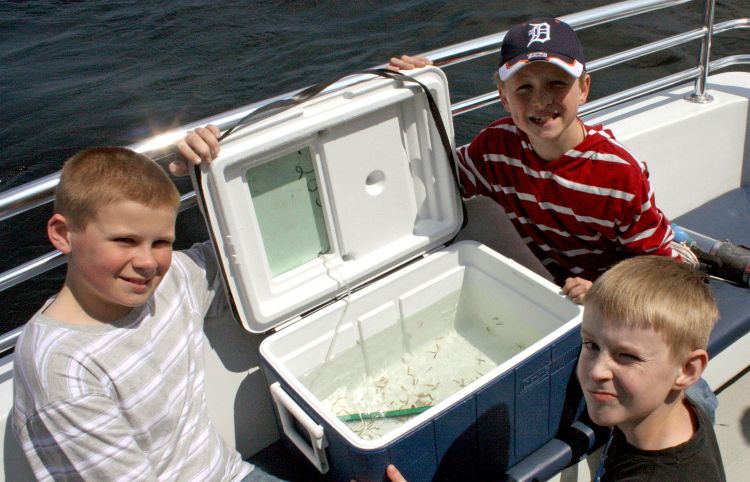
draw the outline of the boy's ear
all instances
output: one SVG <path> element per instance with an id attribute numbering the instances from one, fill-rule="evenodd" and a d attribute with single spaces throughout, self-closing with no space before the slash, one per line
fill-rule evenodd
<path id="1" fill-rule="evenodd" d="M 579 105 L 583 105 L 587 100 L 588 95 L 590 90 L 590 83 L 591 79 L 589 74 L 585 74 L 585 77 L 582 83 L 580 88 L 581 92 L 579 100 Z"/>
<path id="2" fill-rule="evenodd" d="M 70 228 L 67 220 L 63 215 L 56 213 L 48 220 L 47 229 L 48 237 L 53 246 L 66 255 L 71 251 L 70 234 Z"/>
<path id="3" fill-rule="evenodd" d="M 510 111 L 507 104 L 507 100 L 504 94 L 503 88 L 501 83 L 499 82 L 498 81 L 497 86 L 500 100 L 502 105 L 506 112 L 510 112 Z"/>
<path id="4" fill-rule="evenodd" d="M 708 357 L 706 350 L 702 349 L 697 349 L 688 353 L 683 359 L 679 374 L 675 382 L 674 389 L 684 390 L 697 381 L 702 375 L 707 365 Z"/>

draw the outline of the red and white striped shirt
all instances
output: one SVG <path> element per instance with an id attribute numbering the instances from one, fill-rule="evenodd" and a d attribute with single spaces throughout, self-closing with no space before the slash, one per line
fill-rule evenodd
<path id="1" fill-rule="evenodd" d="M 509 117 L 492 122 L 470 144 L 458 148 L 458 170 L 465 197 L 485 194 L 503 207 L 525 242 L 561 285 L 568 276 L 578 276 L 592 281 L 618 261 L 640 253 L 680 257 L 669 247 L 673 234 L 668 220 L 656 206 L 645 163 L 638 161 L 601 126 L 585 126 L 587 135 L 584 141 L 554 161 L 545 161 L 536 154 L 526 134 L 517 127 Z"/>

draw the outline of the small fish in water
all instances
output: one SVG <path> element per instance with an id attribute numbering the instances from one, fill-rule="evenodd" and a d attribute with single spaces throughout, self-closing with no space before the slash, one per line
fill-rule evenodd
<path id="1" fill-rule="evenodd" d="M 435 359 L 440 350 L 440 345 L 438 344 L 435 345 L 435 350 L 433 351 L 429 350 L 426 352 L 434 354 L 433 355 L 433 359 Z"/>

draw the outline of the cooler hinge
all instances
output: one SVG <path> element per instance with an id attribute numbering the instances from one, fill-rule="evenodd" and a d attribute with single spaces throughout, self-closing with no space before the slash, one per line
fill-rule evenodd
<path id="1" fill-rule="evenodd" d="M 295 323 L 299 321 L 304 317 L 300 315 L 295 317 L 294 317 L 287 320 L 279 324 L 273 328 L 273 332 L 278 332 Z"/>

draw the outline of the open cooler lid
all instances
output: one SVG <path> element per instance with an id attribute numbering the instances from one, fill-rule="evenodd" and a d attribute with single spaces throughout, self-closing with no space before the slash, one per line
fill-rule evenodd
<path id="1" fill-rule="evenodd" d="M 222 142 L 221 153 L 210 165 L 203 164 L 194 180 L 225 277 L 235 314 L 247 330 L 258 333 L 270 330 L 431 249 L 450 241 L 461 227 L 462 213 L 454 175 L 423 91 L 417 84 L 376 77 L 313 99 L 241 129 Z M 430 67 L 414 71 L 412 76 L 429 89 L 437 105 L 451 143 L 454 138 L 447 80 L 441 69 Z"/>

